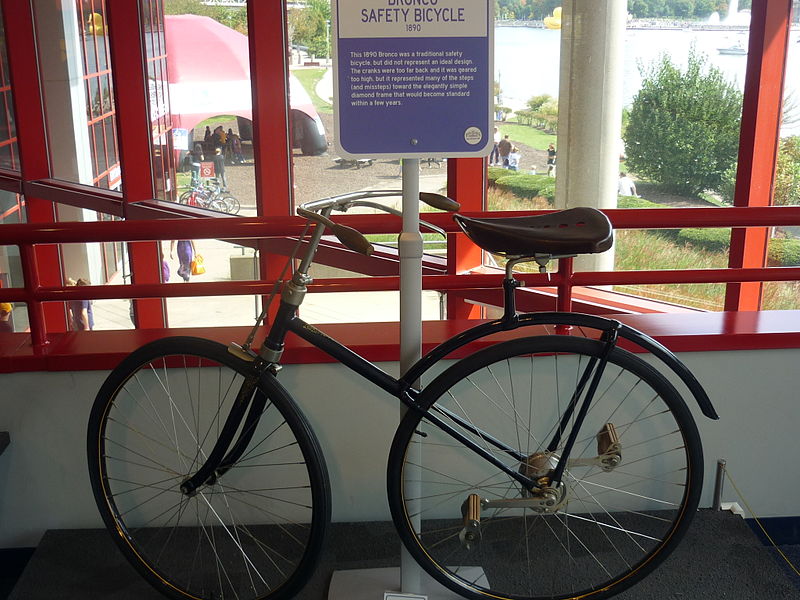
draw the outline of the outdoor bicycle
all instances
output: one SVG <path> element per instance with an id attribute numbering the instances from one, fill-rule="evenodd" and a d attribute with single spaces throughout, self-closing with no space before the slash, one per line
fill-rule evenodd
<path id="1" fill-rule="evenodd" d="M 244 345 L 226 346 L 200 338 L 176 337 L 157 340 L 130 354 L 106 379 L 93 405 L 88 430 L 88 459 L 93 492 L 106 525 L 125 556 L 152 585 L 172 598 L 290 598 L 298 593 L 316 565 L 330 518 L 330 490 L 325 460 L 307 420 L 278 377 L 285 337 L 290 331 L 397 398 L 408 408 L 394 435 L 387 470 L 388 501 L 398 534 L 414 559 L 441 584 L 469 599 L 606 598 L 632 585 L 654 569 L 680 542 L 698 505 L 703 475 L 702 447 L 697 428 L 681 394 L 660 371 L 617 344 L 621 339 L 651 352 L 695 398 L 706 417 L 718 418 L 701 385 L 675 356 L 651 338 L 612 319 L 576 313 L 515 313 L 516 264 L 534 260 L 542 271 L 552 258 L 603 251 L 613 245 L 610 221 L 597 209 L 579 208 L 537 216 L 485 219 L 454 216 L 463 231 L 483 249 L 507 257 L 504 316 L 469 329 L 439 345 L 397 379 L 295 316 L 311 280 L 307 274 L 322 235 L 329 230 L 351 249 L 369 254 L 371 245 L 356 231 L 330 220 L 331 211 L 378 205 L 372 199 L 397 192 L 365 192 L 312 201 L 297 210 L 309 222 L 294 251 L 307 236 L 305 254 L 291 278 L 282 286 L 280 306 L 259 352 L 250 347 L 265 310 Z M 445 360 L 452 352 L 495 333 L 517 331 L 517 338 L 491 344 L 457 361 Z M 458 210 L 458 203 L 439 195 L 421 193 L 420 199 L 441 210 Z"/>
<path id="2" fill-rule="evenodd" d="M 202 184 L 198 183 L 193 185 L 179 196 L 179 203 L 191 206 L 196 206 L 230 214 L 237 214 L 240 210 L 240 202 L 226 190 L 224 190 L 216 178 L 212 178 L 203 182 Z"/>

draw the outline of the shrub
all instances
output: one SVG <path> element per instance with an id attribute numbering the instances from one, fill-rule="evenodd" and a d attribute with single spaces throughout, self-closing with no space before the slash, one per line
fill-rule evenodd
<path id="1" fill-rule="evenodd" d="M 788 238 L 774 238 L 770 240 L 768 250 L 768 266 L 796 266 L 800 265 L 800 239 Z"/>
<path id="2" fill-rule="evenodd" d="M 781 139 L 779 149 L 775 180 L 774 205 L 795 205 L 800 203 L 800 136 L 794 136 Z"/>
<path id="3" fill-rule="evenodd" d="M 551 181 L 539 189 L 538 195 L 548 200 L 550 204 L 554 204 L 555 201 L 556 187 L 555 179 L 549 178 Z"/>
<path id="4" fill-rule="evenodd" d="M 489 186 L 494 186 L 498 178 L 506 177 L 511 175 L 520 174 L 517 172 L 511 171 L 507 169 L 500 167 L 494 167 L 490 166 L 487 170 L 487 177 Z"/>
<path id="5" fill-rule="evenodd" d="M 546 175 L 533 175 L 522 173 L 518 173 L 511 174 L 506 170 L 506 176 L 495 179 L 495 186 L 500 189 L 511 193 L 518 197 L 530 199 L 542 195 L 541 190 L 549 185 L 553 184 L 553 179 Z"/>
<path id="6" fill-rule="evenodd" d="M 695 196 L 706 190 L 718 190 L 722 184 L 724 172 L 736 161 L 738 149 L 742 95 L 717 67 L 708 66 L 707 58 L 691 49 L 685 72 L 674 65 L 666 54 L 643 73 L 643 84 L 633 101 L 624 139 L 627 155 L 627 164 L 630 169 L 640 175 L 662 184 L 670 191 Z"/>
<path id="7" fill-rule="evenodd" d="M 701 248 L 712 251 L 723 251 L 727 252 L 730 246 L 731 228 L 684 228 L 679 231 L 677 235 L 677 240 L 684 243 L 688 243 Z"/>
<path id="8" fill-rule="evenodd" d="M 630 196 L 618 196 L 618 202 L 617 204 L 618 208 L 656 208 L 661 205 L 658 204 L 640 197 Z"/>
<path id="9" fill-rule="evenodd" d="M 517 110 L 515 113 L 517 121 L 522 124 L 529 126 L 533 124 L 535 116 L 535 112 L 528 110 Z"/>

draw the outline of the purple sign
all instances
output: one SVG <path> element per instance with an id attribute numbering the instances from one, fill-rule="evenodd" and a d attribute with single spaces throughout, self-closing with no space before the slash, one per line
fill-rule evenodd
<path id="1" fill-rule="evenodd" d="M 335 139 L 337 150 L 346 157 L 371 157 L 378 156 L 407 158 L 485 156 L 492 146 L 493 0 L 334 0 L 332 8 L 334 19 L 334 83 L 336 104 Z"/>

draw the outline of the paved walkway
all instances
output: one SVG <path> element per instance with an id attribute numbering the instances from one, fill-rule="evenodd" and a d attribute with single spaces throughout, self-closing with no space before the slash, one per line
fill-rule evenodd
<path id="1" fill-rule="evenodd" d="M 320 293 L 308 295 L 301 309 L 301 317 L 311 323 L 390 322 L 399 320 L 399 292 L 340 293 Z M 258 313 L 257 297 L 249 295 L 238 296 L 200 297 L 194 296 L 166 299 L 170 327 L 222 326 L 252 325 Z M 253 257 L 253 250 L 218 240 L 195 240 L 197 252 L 203 256 L 206 274 L 192 277 L 192 282 L 231 281 L 232 262 L 251 262 L 240 257 Z M 130 301 L 126 299 L 92 301 L 96 330 L 133 329 L 130 318 Z M 423 320 L 436 320 L 440 318 L 439 295 L 433 291 L 423 291 Z M 170 285 L 187 286 L 177 274 L 178 262 L 167 258 L 171 270 Z M 343 272 L 342 277 L 351 275 Z"/>

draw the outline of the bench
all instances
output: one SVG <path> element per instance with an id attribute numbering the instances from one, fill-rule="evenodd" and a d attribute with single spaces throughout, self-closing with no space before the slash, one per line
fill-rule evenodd
<path id="1" fill-rule="evenodd" d="M 358 169 L 372 165 L 374 159 L 369 158 L 355 159 L 350 159 L 339 157 L 337 157 L 332 160 L 340 167 L 355 167 Z"/>

